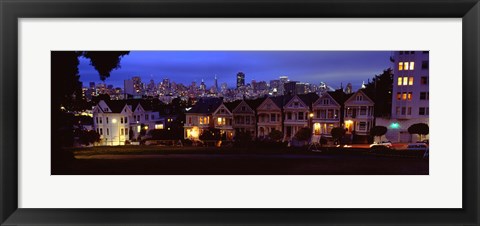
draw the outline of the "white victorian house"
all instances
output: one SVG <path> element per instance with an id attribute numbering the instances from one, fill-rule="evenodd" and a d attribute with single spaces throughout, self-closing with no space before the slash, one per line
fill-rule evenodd
<path id="1" fill-rule="evenodd" d="M 232 110 L 233 116 L 233 126 L 232 124 L 233 129 L 237 132 L 242 132 L 249 133 L 253 138 L 256 137 L 256 119 L 255 110 L 244 100 L 243 100 Z"/>
<path id="2" fill-rule="evenodd" d="M 287 96 L 286 103 L 283 107 L 284 113 L 284 138 L 287 140 L 291 139 L 300 129 L 306 127 L 310 127 L 310 123 L 311 123 L 310 119 L 311 107 L 312 102 L 318 99 L 318 96 L 315 94 L 304 94 L 300 95 L 296 95 L 292 97 L 288 100 Z"/>
<path id="3" fill-rule="evenodd" d="M 334 92 L 325 92 L 317 101 L 313 103 L 312 108 L 314 115 L 312 119 L 313 127 L 313 135 L 319 135 L 329 137 L 331 136 L 331 130 L 336 127 L 341 127 L 342 122 L 341 119 L 341 111 L 343 103 L 341 100 L 337 100 L 332 96 L 336 96 Z M 341 95 L 340 93 L 337 95 Z M 340 99 L 341 97 L 337 98 Z"/>
<path id="4" fill-rule="evenodd" d="M 269 97 L 264 100 L 257 108 L 257 137 L 261 138 L 266 137 L 274 130 L 283 131 L 282 122 L 282 117 L 283 95 L 278 97 Z"/>
<path id="5" fill-rule="evenodd" d="M 364 91 L 360 89 L 345 101 L 344 105 L 344 125 L 347 130 L 347 134 L 368 135 L 370 130 L 374 125 L 374 101 L 366 95 Z"/>
<path id="6" fill-rule="evenodd" d="M 100 134 L 100 145 L 124 145 L 125 141 L 129 140 L 130 126 L 132 110 L 125 102 L 111 101 L 106 101 L 102 100 L 93 108 L 93 126 L 95 131 Z"/>
<path id="7" fill-rule="evenodd" d="M 233 140 L 234 134 L 233 123 L 233 115 L 232 110 L 234 106 L 235 103 L 223 103 L 219 105 L 219 107 L 214 111 L 213 116 L 213 120 L 214 128 L 219 129 L 221 135 L 223 139 L 232 140 Z"/>

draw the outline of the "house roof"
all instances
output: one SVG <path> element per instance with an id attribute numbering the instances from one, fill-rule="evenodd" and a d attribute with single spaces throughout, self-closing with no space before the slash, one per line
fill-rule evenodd
<path id="1" fill-rule="evenodd" d="M 120 113 L 126 105 L 127 105 L 131 106 L 131 110 L 133 111 L 139 106 L 137 105 L 141 105 L 144 110 L 147 111 L 160 111 L 158 110 L 164 108 L 164 105 L 160 100 L 156 99 L 129 99 L 127 100 L 105 100 L 105 102 L 110 109 L 113 113 Z"/>
<path id="2" fill-rule="evenodd" d="M 214 112 L 222 103 L 222 99 L 216 98 L 202 98 L 188 111 L 185 113 L 191 113 L 206 114 L 210 114 Z"/>

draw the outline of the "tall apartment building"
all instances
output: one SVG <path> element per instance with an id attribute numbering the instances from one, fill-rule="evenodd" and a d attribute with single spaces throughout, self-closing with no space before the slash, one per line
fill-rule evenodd
<path id="1" fill-rule="evenodd" d="M 422 123 L 429 124 L 429 51 L 395 51 L 392 58 L 394 71 L 392 97 L 391 119 L 389 121 L 377 120 L 377 124 L 383 124 L 388 127 L 387 138 L 394 142 L 413 142 L 417 141 L 417 136 L 411 136 L 408 132 L 408 127 L 416 123 Z"/>

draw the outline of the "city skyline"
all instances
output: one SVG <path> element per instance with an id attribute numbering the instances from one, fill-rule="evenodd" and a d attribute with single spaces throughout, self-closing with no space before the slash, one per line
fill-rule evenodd
<path id="1" fill-rule="evenodd" d="M 111 72 L 111 76 L 105 80 L 105 84 L 111 84 L 116 87 L 123 87 L 123 81 L 135 76 L 139 76 L 146 82 L 152 79 L 157 83 L 166 78 L 178 83 L 189 84 L 193 82 L 199 83 L 203 80 L 208 87 L 214 85 L 214 77 L 218 77 L 218 84 L 227 83 L 229 88 L 234 88 L 236 84 L 236 76 L 239 71 L 245 73 L 245 83 L 249 83 L 253 80 L 266 82 L 276 79 L 284 75 L 288 76 L 291 80 L 316 84 L 324 82 L 336 88 L 351 82 L 354 89 L 360 88 L 361 84 L 391 66 L 390 57 L 392 51 L 133 51 L 122 58 L 120 68 Z M 85 58 L 80 58 L 79 70 L 80 80 L 85 86 L 90 82 L 101 83 L 97 72 Z"/>

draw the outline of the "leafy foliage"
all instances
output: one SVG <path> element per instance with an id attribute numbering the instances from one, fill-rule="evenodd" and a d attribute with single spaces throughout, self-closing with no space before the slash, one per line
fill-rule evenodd
<path id="1" fill-rule="evenodd" d="M 393 72 L 391 68 L 387 68 L 389 69 L 384 70 L 382 74 L 378 75 L 375 75 L 373 79 L 366 85 L 365 91 L 368 96 L 373 98 L 375 104 L 374 109 L 374 113 L 376 117 L 380 117 L 389 116 L 391 113 L 392 98 L 393 82 Z"/>
<path id="2" fill-rule="evenodd" d="M 386 134 L 387 132 L 387 127 L 383 126 L 375 126 L 370 129 L 370 135 L 373 136 L 382 136 Z"/>
<path id="3" fill-rule="evenodd" d="M 333 137 L 334 141 L 341 141 L 341 139 L 345 136 L 346 130 L 344 128 L 340 127 L 336 127 L 331 130 L 332 139 Z"/>
<path id="4" fill-rule="evenodd" d="M 98 72 L 102 81 L 109 77 L 112 70 L 120 68 L 120 61 L 122 57 L 129 54 L 129 51 L 87 51 L 82 53 L 84 57 L 90 59 L 90 63 Z"/>
<path id="5" fill-rule="evenodd" d="M 295 133 L 295 138 L 299 141 L 309 141 L 311 137 L 312 133 L 311 129 L 307 127 L 304 127 L 297 131 L 296 135 Z"/>
<path id="6" fill-rule="evenodd" d="M 283 133 L 281 131 L 277 130 L 272 130 L 274 131 L 271 131 L 269 135 L 268 135 L 271 140 L 277 141 L 282 139 L 283 137 Z"/>
<path id="7" fill-rule="evenodd" d="M 87 145 L 95 143 L 100 141 L 100 136 L 96 131 L 92 130 L 86 131 L 88 130 L 76 130 L 75 133 L 76 136 L 79 137 L 79 140 L 81 144 Z"/>
<path id="8" fill-rule="evenodd" d="M 425 135 L 429 134 L 429 126 L 427 124 L 423 123 L 412 124 L 408 129 L 408 131 L 410 134 L 414 134 Z"/>
<path id="9" fill-rule="evenodd" d="M 221 139 L 220 130 L 218 129 L 213 128 L 209 128 L 209 129 L 204 130 L 200 136 L 199 137 L 200 140 L 205 141 L 219 140 Z"/>

